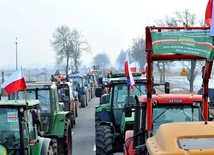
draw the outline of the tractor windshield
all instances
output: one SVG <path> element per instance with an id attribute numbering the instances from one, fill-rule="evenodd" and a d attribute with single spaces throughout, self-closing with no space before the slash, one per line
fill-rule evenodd
<path id="1" fill-rule="evenodd" d="M 57 91 L 58 89 L 58 97 L 59 101 L 70 101 L 70 98 L 69 89 L 67 85 L 66 86 L 64 85 L 65 86 L 61 85 L 63 86 L 58 87 Z"/>
<path id="2" fill-rule="evenodd" d="M 195 107 L 191 105 L 159 105 L 156 107 L 154 107 L 153 112 L 153 135 L 154 135 L 161 124 L 173 122 L 184 122 L 193 121 L 197 121 L 201 120 L 201 111 L 199 107 Z"/>
<path id="3" fill-rule="evenodd" d="M 10 108 L 6 108 L 2 107 L 0 109 L 0 121 L 1 119 L 0 128 L 0 144 L 4 146 L 8 149 L 14 149 L 19 146 L 20 142 L 19 120 L 18 113 L 17 109 Z"/>
<path id="4" fill-rule="evenodd" d="M 41 89 L 37 90 L 35 88 L 35 90 L 26 90 L 26 92 L 27 100 L 36 99 L 38 99 L 40 102 L 39 106 L 40 110 L 41 113 L 45 112 L 46 113 L 50 113 L 50 97 L 49 90 L 39 90 Z M 18 99 L 24 99 L 24 91 L 20 91 L 17 93 Z M 38 95 L 35 94 L 37 94 L 38 92 Z M 37 91 L 37 93 L 35 92 Z"/>
<path id="5" fill-rule="evenodd" d="M 78 90 L 78 88 L 81 88 L 83 84 L 82 83 L 82 78 L 80 77 L 71 78 L 73 79 L 73 82 L 74 90 Z"/>
<path id="6" fill-rule="evenodd" d="M 113 95 L 114 93 L 113 104 L 115 109 L 119 108 L 123 108 L 124 106 L 124 105 L 128 103 L 128 92 L 129 86 L 128 88 L 127 84 L 119 84 L 115 86 L 113 92 L 114 90 Z M 140 83 L 135 84 L 134 89 L 135 90 L 130 90 L 130 101 L 131 103 L 135 103 L 135 99 L 134 98 L 136 94 L 136 96 L 145 95 L 146 93 L 146 85 L 143 83 L 139 84 Z"/>
<path id="7" fill-rule="evenodd" d="M 128 102 L 128 93 L 129 85 L 128 87 L 126 83 L 122 84 L 115 85 L 112 91 L 113 97 L 113 111 L 115 119 L 116 126 L 119 126 L 121 123 L 121 119 L 124 109 L 125 104 L 129 103 Z M 134 100 L 135 95 L 138 96 L 145 94 L 143 95 L 145 95 L 147 91 L 146 90 L 146 84 L 144 83 L 136 83 L 134 87 L 134 91 L 130 90 L 130 100 L 131 104 L 135 104 L 135 98 Z"/>

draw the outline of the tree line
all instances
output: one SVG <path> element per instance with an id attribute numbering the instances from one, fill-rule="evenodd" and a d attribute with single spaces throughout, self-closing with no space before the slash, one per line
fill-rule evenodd
<path id="1" fill-rule="evenodd" d="M 66 74 L 68 74 L 68 70 L 74 65 L 74 71 L 78 71 L 81 64 L 80 59 L 84 52 L 91 53 L 91 48 L 87 41 L 84 37 L 81 32 L 76 29 L 70 30 L 69 26 L 64 25 L 57 27 L 53 35 L 53 37 L 51 41 L 51 45 L 56 53 L 56 63 L 59 64 L 66 63 Z M 158 26 L 197 26 L 195 25 L 205 26 L 204 19 L 197 18 L 196 14 L 191 12 L 187 8 L 182 11 L 175 11 L 174 15 L 170 16 L 166 15 L 163 19 L 159 19 L 155 21 L 155 25 Z M 140 36 L 133 39 L 132 45 L 127 49 L 121 49 L 121 50 L 116 60 L 116 64 L 118 68 L 123 68 L 126 52 L 130 52 L 130 62 L 136 62 L 139 67 L 142 69 L 146 62 L 145 41 L 144 36 Z M 95 65 L 99 65 L 101 69 L 104 68 L 108 68 L 112 63 L 107 53 L 103 52 L 93 57 L 93 63 L 91 66 Z M 189 64 L 185 64 L 188 74 L 187 78 L 190 84 L 190 91 L 193 92 L 193 83 L 198 71 L 195 69 L 197 64 L 195 61 L 190 61 Z M 167 64 L 163 64 L 162 62 L 158 62 L 154 65 L 160 73 L 164 73 Z M 164 74 L 160 74 L 160 80 L 164 82 Z"/>

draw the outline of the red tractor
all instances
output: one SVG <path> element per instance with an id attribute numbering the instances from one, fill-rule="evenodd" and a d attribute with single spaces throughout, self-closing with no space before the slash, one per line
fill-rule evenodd
<path id="1" fill-rule="evenodd" d="M 145 27 L 146 36 L 145 43 L 146 47 L 147 71 L 146 75 L 147 81 L 147 95 L 143 95 L 138 98 L 136 97 L 137 104 L 126 111 L 132 111 L 134 108 L 135 114 L 134 130 L 130 130 L 126 132 L 124 150 L 124 155 L 141 155 L 150 153 L 147 148 L 151 148 L 146 143 L 147 139 L 154 136 L 159 128 L 162 124 L 178 122 L 209 121 L 209 110 L 208 85 L 213 64 L 212 43 L 212 38 L 210 37 L 206 27 Z M 173 94 L 169 93 L 171 84 L 165 87 L 167 93 L 152 94 L 155 85 L 152 83 L 155 79 L 154 70 L 158 70 L 155 67 L 155 62 L 163 63 L 176 62 L 190 61 L 190 64 L 200 60 L 203 64 L 202 75 L 201 74 L 202 79 L 203 91 L 201 95 L 190 93 L 181 93 Z M 178 81 L 175 85 L 182 85 Z"/>

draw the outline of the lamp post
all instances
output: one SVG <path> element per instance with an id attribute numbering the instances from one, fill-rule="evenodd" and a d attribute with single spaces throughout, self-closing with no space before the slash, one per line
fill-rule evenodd
<path id="1" fill-rule="evenodd" d="M 18 69 L 18 57 L 17 53 L 18 55 L 17 50 L 17 37 L 16 39 L 16 43 L 15 41 L 16 47 L 16 72 Z"/>

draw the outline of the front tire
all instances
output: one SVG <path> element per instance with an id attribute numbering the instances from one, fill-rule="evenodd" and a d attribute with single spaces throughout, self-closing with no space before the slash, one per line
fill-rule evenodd
<path id="1" fill-rule="evenodd" d="M 86 99 L 86 95 L 84 94 L 83 94 L 81 96 L 81 106 L 82 108 L 86 107 L 86 101 L 87 103 Z"/>
<path id="2" fill-rule="evenodd" d="M 110 126 L 106 125 L 99 125 L 97 126 L 96 127 L 96 155 L 113 155 L 113 137 Z"/>
<path id="3" fill-rule="evenodd" d="M 64 147 L 64 155 L 72 155 L 72 135 L 71 124 L 69 120 L 67 119 L 65 124 L 64 135 L 65 140 Z"/>

